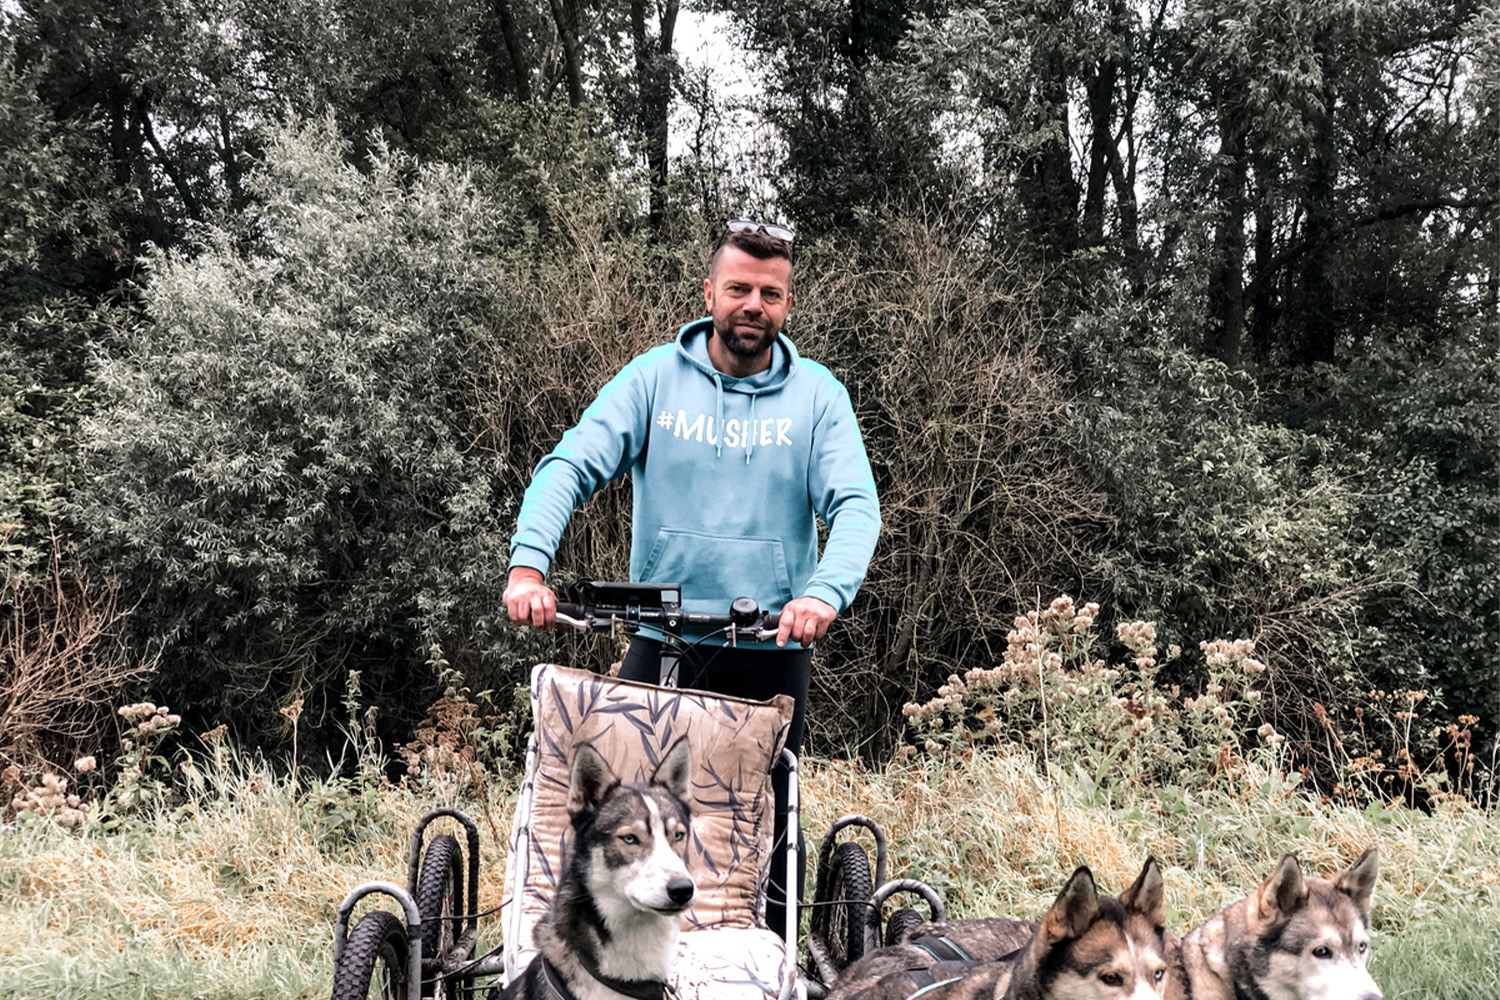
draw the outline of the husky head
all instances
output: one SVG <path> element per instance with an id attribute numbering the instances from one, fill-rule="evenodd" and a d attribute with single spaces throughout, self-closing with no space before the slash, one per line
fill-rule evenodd
<path id="1" fill-rule="evenodd" d="M 1288 853 L 1248 901 L 1247 921 L 1251 939 L 1230 958 L 1234 982 L 1256 1000 L 1381 1000 L 1382 993 L 1367 971 L 1370 913 L 1378 866 L 1377 848 L 1371 847 L 1333 880 L 1303 876 L 1295 856 Z"/>
<path id="2" fill-rule="evenodd" d="M 1024 955 L 1007 997 L 1067 1000 L 1156 1000 L 1162 993 L 1166 968 L 1163 937 L 1165 906 L 1161 871 L 1154 858 L 1148 858 L 1138 878 L 1117 900 L 1099 896 L 1089 868 L 1078 867 L 1044 918 Z"/>
<path id="3" fill-rule="evenodd" d="M 576 853 L 585 863 L 587 890 L 607 924 L 617 926 L 643 916 L 676 915 L 689 907 L 696 891 L 685 864 L 690 818 L 687 798 L 692 762 L 691 748 L 685 737 L 678 739 L 663 757 L 647 783 L 623 785 L 605 761 L 588 743 L 576 746 L 571 770 L 568 805 L 576 840 Z"/>

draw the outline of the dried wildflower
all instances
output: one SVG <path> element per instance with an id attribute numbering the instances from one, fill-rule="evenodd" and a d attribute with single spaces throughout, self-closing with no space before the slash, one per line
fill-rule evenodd
<path id="1" fill-rule="evenodd" d="M 90 755 L 80 758 L 74 762 L 74 769 L 80 773 L 88 773 L 94 771 L 98 765 L 95 756 Z"/>

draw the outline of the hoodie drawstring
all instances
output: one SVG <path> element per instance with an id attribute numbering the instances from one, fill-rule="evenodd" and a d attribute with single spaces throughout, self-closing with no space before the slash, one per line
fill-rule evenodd
<path id="1" fill-rule="evenodd" d="M 757 422 L 755 417 L 757 394 L 750 395 L 750 425 L 751 430 L 749 446 L 746 450 L 745 456 L 746 464 L 750 464 L 755 445 Z"/>
<path id="2" fill-rule="evenodd" d="M 717 458 L 722 458 L 722 452 L 724 436 L 724 398 L 723 381 L 716 371 L 712 377 L 716 387 L 716 413 L 714 427 L 717 431 L 715 445 Z"/>

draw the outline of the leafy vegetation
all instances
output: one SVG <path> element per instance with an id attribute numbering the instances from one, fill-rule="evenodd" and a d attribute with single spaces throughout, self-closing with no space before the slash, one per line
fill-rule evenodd
<path id="1" fill-rule="evenodd" d="M 0 936 L 0 995 L 314 998 L 328 991 L 333 920 L 345 891 L 366 880 L 400 878 L 407 864 L 407 837 L 419 815 L 436 805 L 457 805 L 475 815 L 481 833 L 481 910 L 497 906 L 516 775 L 462 687 L 452 687 L 431 712 L 413 776 L 392 784 L 357 699 L 345 706 L 344 777 L 328 779 L 286 770 L 236 747 L 221 730 L 204 734 L 187 749 L 159 752 L 174 715 L 154 704 L 124 706 L 131 745 L 113 768 L 86 760 L 35 788 L 15 787 L 15 770 L 3 776 L 15 798 L 14 818 L 0 838 L 0 884 L 15 917 Z M 954 915 L 1038 915 L 1075 864 L 1088 863 L 1106 889 L 1127 885 L 1149 852 L 1164 865 L 1171 928 L 1183 930 L 1250 891 L 1288 850 L 1310 871 L 1328 875 L 1374 842 L 1381 848 L 1381 879 L 1376 895 L 1375 974 L 1390 996 L 1439 999 L 1488 997 L 1496 984 L 1493 929 L 1500 925 L 1500 839 L 1493 810 L 1455 793 L 1426 813 L 1378 800 L 1366 805 L 1319 796 L 1289 773 L 1273 739 L 1246 753 L 1209 705 L 1237 704 L 1208 696 L 1198 715 L 1162 713 L 1148 736 L 1185 752 L 1166 782 L 1117 758 L 1115 772 L 1101 773 L 1098 745 L 1068 741 L 1090 727 L 1118 737 L 1118 715 L 1110 700 L 1075 691 L 1055 700 L 1048 743 L 1001 725 L 988 727 L 988 743 L 944 738 L 878 768 L 846 760 L 806 760 L 801 771 L 805 834 L 815 840 L 838 817 L 852 811 L 873 817 L 889 834 L 892 870 L 938 887 Z M 1059 603 L 1021 620 L 1057 638 L 1082 635 L 1092 610 Z M 1260 677 L 1241 643 L 1215 644 L 1225 678 Z M 1136 658 L 1149 658 L 1149 629 L 1132 622 L 1125 631 Z M 482 941 L 498 944 L 498 920 L 481 920 Z"/>
<path id="2" fill-rule="evenodd" d="M 8 800 L 75 824 L 26 819 L 0 837 L 3 888 L 32 907 L 0 947 L 9 992 L 87 991 L 321 994 L 327 898 L 278 925 L 275 950 L 308 966 L 268 961 L 259 921 L 235 916 L 277 873 L 304 895 L 395 869 L 381 853 L 423 796 L 477 796 L 493 823 L 525 722 L 514 694 L 536 659 L 605 665 L 618 650 L 510 629 L 499 604 L 513 511 L 532 467 L 619 365 L 693 317 L 710 242 L 726 217 L 766 217 L 799 230 L 794 340 L 845 379 L 861 419 L 884 503 L 885 530 L 861 597 L 820 649 L 808 738 L 815 753 L 861 760 L 814 771 L 818 808 L 890 812 L 909 864 L 949 887 L 966 912 L 1033 910 L 1061 868 L 1085 856 L 1118 885 L 1146 847 L 1164 852 L 1183 919 L 1245 890 L 1285 843 L 1323 867 L 1375 835 L 1393 846 L 1378 971 L 1415 989 L 1426 968 L 1474 968 L 1493 937 L 1493 803 L 1481 795 L 1500 717 L 1499 270 L 1500 12 L 1475 1 L 892 0 L 884 5 L 553 0 L 296 1 L 20 0 L 0 5 L 0 749 Z M 1156 636 L 1080 628 L 1030 680 L 1006 633 L 1054 593 L 1084 594 Z M 628 495 L 616 486 L 580 511 L 557 559 L 555 581 L 624 574 Z M 723 69 L 679 61 L 685 17 L 714 13 L 747 57 L 753 94 L 722 97 Z M 202 869 L 217 910 L 200 914 L 147 876 Z M 109 906 L 94 911 L 66 894 L 86 873 Z M 911 731 L 900 708 L 957 698 Z M 229 861 L 248 827 L 276 850 Z M 1008 804 L 1004 817 L 960 791 L 973 786 Z M 231 964 L 187 986 L 210 951 Z M 1465 996 L 1472 974 L 1444 976 L 1445 996 Z M 918 805 L 929 783 L 953 815 Z M 298 879 L 334 856 L 319 889 Z"/>

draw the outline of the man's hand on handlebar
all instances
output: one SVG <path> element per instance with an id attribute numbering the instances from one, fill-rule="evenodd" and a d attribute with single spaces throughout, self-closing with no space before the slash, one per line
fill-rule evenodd
<path id="1" fill-rule="evenodd" d="M 556 617 L 557 600 L 553 591 L 545 584 L 542 574 L 534 569 L 519 566 L 510 570 L 507 587 L 504 592 L 503 597 L 510 619 L 514 622 L 545 629 L 553 627 Z"/>
<path id="2" fill-rule="evenodd" d="M 826 634 L 837 613 L 833 607 L 814 597 L 805 596 L 788 602 L 781 610 L 776 639 L 777 646 L 785 646 L 789 640 L 800 643 L 804 647 L 809 646 Z"/>

